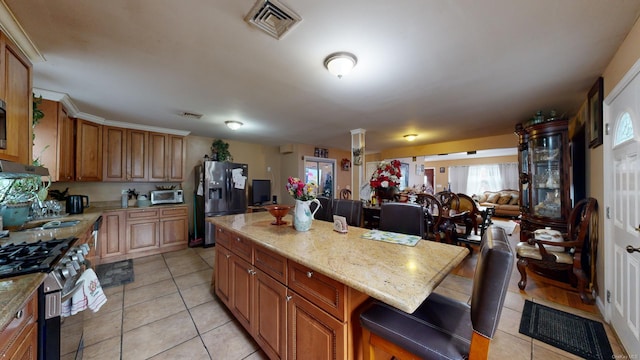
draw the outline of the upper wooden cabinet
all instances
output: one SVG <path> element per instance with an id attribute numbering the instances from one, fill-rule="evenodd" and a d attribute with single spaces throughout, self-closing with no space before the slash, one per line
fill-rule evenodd
<path id="1" fill-rule="evenodd" d="M 8 160 L 25 164 L 31 164 L 32 160 L 32 66 L 29 60 L 22 53 L 4 34 L 0 33 L 0 98 L 6 102 L 6 125 L 7 143 L 6 149 L 0 149 L 0 159 Z"/>
<path id="2" fill-rule="evenodd" d="M 127 141 L 126 145 L 127 153 L 127 168 L 126 181 L 148 181 L 149 178 L 148 173 L 148 166 L 147 157 L 149 138 L 148 131 L 128 129 L 127 132 Z"/>
<path id="3" fill-rule="evenodd" d="M 73 181 L 75 177 L 74 121 L 68 116 L 61 103 L 47 100 L 42 100 L 39 109 L 43 112 L 44 116 L 33 130 L 34 134 L 33 147 L 34 160 L 38 160 L 41 165 L 49 169 L 50 176 L 52 181 Z"/>
<path id="4" fill-rule="evenodd" d="M 127 178 L 127 130 L 123 128 L 107 126 L 103 126 L 103 181 L 125 181 Z"/>
<path id="5" fill-rule="evenodd" d="M 102 181 L 102 160 L 102 125 L 80 119 L 77 119 L 76 126 L 76 180 L 81 181 Z"/>
<path id="6" fill-rule="evenodd" d="M 184 153 L 184 137 L 175 135 L 151 132 L 149 135 L 149 181 L 182 181 L 184 177 L 183 175 Z"/>

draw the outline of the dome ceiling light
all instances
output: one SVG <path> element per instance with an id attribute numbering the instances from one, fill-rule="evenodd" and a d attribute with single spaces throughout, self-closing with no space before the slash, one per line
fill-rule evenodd
<path id="1" fill-rule="evenodd" d="M 341 79 L 344 76 L 350 73 L 357 63 L 357 59 L 355 55 L 347 52 L 338 52 L 331 54 L 324 60 L 324 64 L 328 71 L 332 74 L 336 76 Z"/>
<path id="2" fill-rule="evenodd" d="M 243 126 L 243 123 L 238 121 L 225 121 L 226 126 L 232 130 L 236 130 Z"/>
<path id="3" fill-rule="evenodd" d="M 414 141 L 417 137 L 419 135 L 415 134 L 407 134 L 403 136 L 406 140 L 412 142 L 410 141 Z"/>

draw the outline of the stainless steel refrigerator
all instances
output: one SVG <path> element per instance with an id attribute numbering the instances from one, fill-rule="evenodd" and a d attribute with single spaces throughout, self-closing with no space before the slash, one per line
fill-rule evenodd
<path id="1" fill-rule="evenodd" d="M 245 213 L 247 209 L 247 191 L 248 165 L 244 164 L 204 160 L 202 164 L 195 168 L 196 209 L 195 218 L 197 231 L 201 234 L 204 229 L 204 247 L 215 245 L 215 230 L 213 224 L 204 221 L 208 217 Z"/>

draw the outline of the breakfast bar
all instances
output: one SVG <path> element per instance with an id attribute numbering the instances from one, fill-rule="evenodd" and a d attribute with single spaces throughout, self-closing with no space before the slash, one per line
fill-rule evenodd
<path id="1" fill-rule="evenodd" d="M 299 232 L 291 227 L 291 216 L 285 216 L 286 225 L 271 225 L 274 219 L 270 214 L 262 212 L 207 218 L 216 228 L 216 258 L 213 284 L 216 294 L 260 345 L 270 358 L 300 358 L 301 354 L 312 353 L 319 358 L 361 358 L 360 331 L 358 320 L 358 307 L 372 297 L 408 313 L 415 311 L 447 274 L 467 256 L 468 250 L 463 247 L 422 240 L 414 246 L 404 245 L 362 238 L 369 229 L 350 227 L 345 234 L 333 231 L 333 223 L 314 221 L 310 231 Z"/>

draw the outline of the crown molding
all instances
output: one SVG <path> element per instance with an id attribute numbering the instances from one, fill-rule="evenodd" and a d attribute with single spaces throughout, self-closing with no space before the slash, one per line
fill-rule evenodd
<path id="1" fill-rule="evenodd" d="M 5 34 L 12 40 L 29 59 L 32 62 L 41 62 L 46 60 L 29 37 L 6 4 L 4 0 L 0 0 L 0 27 Z"/>
<path id="2" fill-rule="evenodd" d="M 131 123 L 118 121 L 110 120 L 94 115 L 82 112 L 78 109 L 67 94 L 37 88 L 33 88 L 33 92 L 36 96 L 40 96 L 44 99 L 52 101 L 60 102 L 70 117 L 78 118 L 103 125 L 155 132 L 164 133 L 181 136 L 186 136 L 190 134 L 190 131 L 179 130 L 145 125 Z"/>

